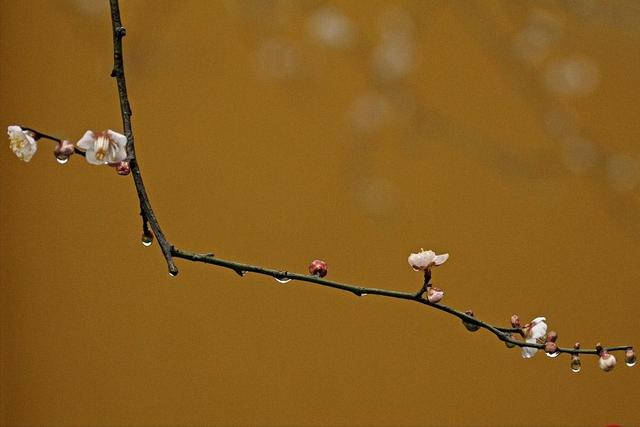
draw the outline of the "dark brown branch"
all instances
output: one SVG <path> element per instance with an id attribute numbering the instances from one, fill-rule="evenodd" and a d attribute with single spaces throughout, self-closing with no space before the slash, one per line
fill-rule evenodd
<path id="1" fill-rule="evenodd" d="M 218 266 L 230 269 L 242 276 L 249 272 L 273 277 L 279 279 L 288 279 L 311 283 L 352 293 L 358 296 L 369 295 L 375 295 L 392 298 L 414 301 L 452 315 L 468 323 L 477 325 L 496 335 L 500 340 L 521 347 L 528 347 L 540 349 L 544 349 L 544 344 L 528 343 L 513 339 L 510 334 L 520 332 L 521 328 L 503 328 L 495 326 L 468 315 L 463 312 L 439 303 L 432 303 L 422 297 L 424 286 L 420 292 L 412 293 L 359 286 L 324 279 L 317 276 L 300 274 L 221 259 L 211 254 L 200 254 L 172 247 L 172 253 L 174 257 Z M 558 352 L 574 354 L 598 354 L 597 349 L 558 348 Z M 606 347 L 606 351 L 623 351 L 632 346 Z"/>
<path id="2" fill-rule="evenodd" d="M 121 22 L 118 0 L 110 0 L 113 38 L 114 65 L 111 76 L 116 78 L 124 133 L 127 138 L 127 154 L 138 197 L 140 201 L 141 213 L 143 220 L 148 222 L 157 240 L 167 264 L 169 274 L 173 276 L 178 275 L 178 270 L 172 258 L 170 243 L 166 239 L 153 210 L 146 191 L 135 152 L 135 144 L 131 121 L 132 112 L 128 98 L 127 91 L 123 58 L 122 38 L 126 35 L 126 31 Z"/>

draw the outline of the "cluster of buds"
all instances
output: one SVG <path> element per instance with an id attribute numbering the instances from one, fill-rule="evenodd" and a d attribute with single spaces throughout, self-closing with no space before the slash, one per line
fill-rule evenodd
<path id="1" fill-rule="evenodd" d="M 449 254 L 443 254 L 437 255 L 434 251 L 421 249 L 421 251 L 417 253 L 411 253 L 408 258 L 408 262 L 414 271 L 420 271 L 424 272 L 424 283 L 419 295 L 426 299 L 430 303 L 435 304 L 441 301 L 444 296 L 444 291 L 440 288 L 434 286 L 430 283 L 431 275 L 431 268 L 439 266 L 445 263 L 449 257 Z"/>
<path id="2" fill-rule="evenodd" d="M 57 144 L 53 153 L 57 161 L 61 164 L 67 163 L 72 155 L 77 152 L 81 153 L 88 163 L 95 165 L 108 165 L 114 167 L 118 175 L 128 175 L 130 171 L 130 166 L 127 160 L 126 144 L 127 140 L 126 136 L 111 130 L 96 132 L 88 130 L 75 145 L 67 140 L 62 140 L 28 129 L 24 129 L 19 126 L 9 126 L 7 130 L 10 148 L 21 161 L 30 162 L 38 148 L 37 141 L 41 138 L 53 139 Z"/>

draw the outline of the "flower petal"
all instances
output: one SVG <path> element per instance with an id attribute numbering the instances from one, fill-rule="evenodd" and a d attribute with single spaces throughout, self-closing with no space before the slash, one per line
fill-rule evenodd
<path id="1" fill-rule="evenodd" d="M 77 143 L 76 145 L 80 148 L 84 149 L 85 150 L 93 150 L 96 138 L 96 135 L 91 130 L 87 130 L 83 136 Z"/>
<path id="2" fill-rule="evenodd" d="M 95 155 L 95 150 L 88 150 L 85 155 L 86 161 L 91 164 L 98 165 L 102 165 L 106 162 L 102 161 L 98 160 Z"/>
<path id="3" fill-rule="evenodd" d="M 441 265 L 445 263 L 449 257 L 449 254 L 448 253 L 444 254 L 436 255 L 434 258 L 434 262 L 436 266 L 437 266 Z"/>
<path id="4" fill-rule="evenodd" d="M 127 140 L 126 136 L 116 132 L 109 129 L 106 132 L 110 139 L 115 142 L 118 146 L 123 148 L 126 147 Z"/>
<path id="5" fill-rule="evenodd" d="M 527 347 L 523 347 L 522 350 L 522 357 L 525 358 L 531 358 L 537 353 L 538 349 L 536 348 Z M 526 341 L 527 343 L 534 344 L 536 343 L 536 340 L 532 338 L 527 338 Z"/>

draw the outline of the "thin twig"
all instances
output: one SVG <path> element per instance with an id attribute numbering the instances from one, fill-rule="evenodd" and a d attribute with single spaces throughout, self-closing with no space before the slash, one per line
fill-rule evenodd
<path id="1" fill-rule="evenodd" d="M 174 257 L 218 266 L 230 269 L 242 276 L 249 272 L 273 277 L 280 280 L 287 279 L 311 283 L 352 293 L 358 296 L 369 295 L 375 295 L 392 298 L 414 301 L 452 315 L 467 323 L 474 324 L 491 332 L 501 340 L 519 347 L 526 347 L 544 349 L 544 344 L 528 343 L 511 338 L 511 333 L 521 332 L 521 328 L 504 328 L 495 326 L 463 312 L 442 304 L 430 302 L 422 297 L 422 291 L 413 293 L 359 286 L 324 279 L 317 276 L 300 274 L 222 259 L 210 254 L 200 254 L 172 247 L 172 253 Z M 558 352 L 574 354 L 598 354 L 597 349 L 558 348 Z M 606 347 L 606 351 L 620 351 L 625 350 L 631 346 Z"/>

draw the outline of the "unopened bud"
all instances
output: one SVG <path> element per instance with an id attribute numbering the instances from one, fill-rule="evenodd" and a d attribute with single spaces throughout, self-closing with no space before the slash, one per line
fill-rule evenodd
<path id="1" fill-rule="evenodd" d="M 551 341 L 547 341 L 545 344 L 544 350 L 546 355 L 553 358 L 558 356 L 559 355 L 557 343 Z"/>
<path id="2" fill-rule="evenodd" d="M 611 354 L 603 350 L 600 355 L 599 362 L 599 366 L 603 371 L 608 372 L 614 369 L 614 368 L 616 364 L 616 358 Z"/>
<path id="3" fill-rule="evenodd" d="M 63 164 L 67 162 L 70 156 L 74 154 L 75 149 L 73 144 L 67 140 L 61 140 L 56 146 L 54 150 L 54 155 L 59 163 Z"/>
<path id="4" fill-rule="evenodd" d="M 327 270 L 327 265 L 324 261 L 316 259 L 316 260 L 312 261 L 309 266 L 308 269 L 310 274 L 316 276 L 321 277 L 321 278 L 326 276 L 328 269 Z"/>
<path id="5" fill-rule="evenodd" d="M 519 328 L 521 327 L 521 323 L 518 315 L 516 314 L 515 314 L 511 316 L 511 324 L 513 328 Z"/>
<path id="6" fill-rule="evenodd" d="M 442 300 L 443 296 L 444 296 L 444 292 L 442 289 L 435 287 L 432 286 L 427 289 L 427 300 L 431 303 L 437 303 Z"/>
<path id="7" fill-rule="evenodd" d="M 555 343 L 557 341 L 558 335 L 556 331 L 551 331 L 547 333 L 546 341 Z"/>
<path id="8" fill-rule="evenodd" d="M 115 167 L 118 174 L 124 176 L 130 174 L 130 166 L 128 161 L 124 161 L 117 163 Z"/>
<path id="9" fill-rule="evenodd" d="M 477 324 L 468 322 L 463 320 L 462 322 L 465 327 L 468 331 L 473 332 L 478 331 L 481 327 Z M 464 313 L 471 317 L 474 317 L 474 314 L 472 310 L 466 310 Z"/>
<path id="10" fill-rule="evenodd" d="M 634 366 L 636 363 L 636 355 L 632 347 L 630 347 L 626 349 L 625 354 L 625 364 L 630 367 Z"/>

